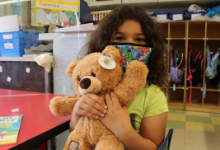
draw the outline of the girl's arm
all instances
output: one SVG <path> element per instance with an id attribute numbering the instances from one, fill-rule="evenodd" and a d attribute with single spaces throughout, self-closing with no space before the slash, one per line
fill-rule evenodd
<path id="1" fill-rule="evenodd" d="M 132 150 L 136 149 L 141 150 L 155 150 L 159 147 L 162 142 L 164 138 L 166 127 L 167 117 L 167 113 L 165 113 L 155 116 L 144 118 L 141 124 L 141 135 L 140 135 L 131 127 L 126 128 L 119 133 L 118 137 L 126 147 L 126 150 Z"/>
<path id="2" fill-rule="evenodd" d="M 156 150 L 159 146 L 163 140 L 164 138 L 166 127 L 167 117 L 167 113 L 162 113 L 162 114 L 150 117 L 147 117 L 142 120 L 141 127 L 141 135 L 138 134 L 133 128 L 130 121 L 130 117 L 128 111 L 126 107 L 121 107 L 117 98 L 115 94 L 114 93 L 110 93 L 105 95 L 105 99 L 108 107 L 108 110 L 104 118 L 100 118 L 101 121 L 115 134 L 124 145 L 126 149 L 127 150 Z"/>

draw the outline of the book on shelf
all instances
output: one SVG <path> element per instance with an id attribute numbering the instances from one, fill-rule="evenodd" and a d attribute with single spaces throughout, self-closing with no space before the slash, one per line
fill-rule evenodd
<path id="1" fill-rule="evenodd" d="M 13 116 L 0 116 L 0 145 L 14 144 L 17 143 L 17 140 L 20 128 L 22 117 L 22 115 L 15 115 Z"/>

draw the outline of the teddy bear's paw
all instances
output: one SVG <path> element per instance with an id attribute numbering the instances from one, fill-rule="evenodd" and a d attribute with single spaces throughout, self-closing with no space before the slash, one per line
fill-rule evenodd
<path id="1" fill-rule="evenodd" d="M 52 99 L 51 100 L 49 106 L 51 113 L 56 116 L 66 116 L 71 114 L 73 107 L 72 105 L 71 107 L 72 102 L 70 102 L 74 100 L 68 98 L 56 96 L 57 97 L 55 97 Z"/>
<path id="2" fill-rule="evenodd" d="M 140 61 L 134 60 L 135 61 L 131 61 L 128 65 L 126 71 L 127 74 L 133 74 L 135 76 L 140 76 L 146 79 L 147 77 L 147 75 L 149 71 L 147 67 L 144 63 Z"/>

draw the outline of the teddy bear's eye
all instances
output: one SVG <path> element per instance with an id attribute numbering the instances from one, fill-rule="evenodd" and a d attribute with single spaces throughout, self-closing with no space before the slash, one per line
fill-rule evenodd
<path id="1" fill-rule="evenodd" d="M 78 77 L 78 81 L 82 80 L 81 79 L 79 75 Z"/>
<path id="2" fill-rule="evenodd" d="M 96 77 L 96 75 L 93 71 L 92 73 L 92 76 L 95 77 Z"/>

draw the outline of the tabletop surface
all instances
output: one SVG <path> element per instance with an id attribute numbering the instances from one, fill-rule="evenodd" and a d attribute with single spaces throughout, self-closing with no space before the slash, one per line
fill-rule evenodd
<path id="1" fill-rule="evenodd" d="M 0 89 L 0 116 L 7 116 L 14 115 L 11 111 L 13 109 L 18 108 L 20 112 L 15 115 L 20 114 L 22 114 L 23 115 L 17 141 L 17 144 L 4 145 L 0 145 L 0 149 L 3 150 L 10 149 L 14 147 L 19 147 L 23 149 L 25 143 L 25 147 L 31 146 L 33 144 L 41 144 L 38 142 L 44 142 L 40 140 L 50 140 L 47 138 L 51 138 L 52 134 L 56 135 L 60 133 L 57 133 L 62 130 L 62 132 L 68 129 L 68 124 L 71 117 L 72 116 L 60 117 L 56 117 L 52 115 L 49 109 L 49 101 L 56 95 L 52 94 L 48 94 L 40 93 L 37 94 L 33 92 L 24 92 L 9 90 L 4 90 Z M 7 95 L 7 92 L 8 93 L 12 92 L 12 96 Z M 61 130 L 61 127 L 62 124 L 65 124 L 65 128 L 63 125 Z M 2 96 L 2 93 L 5 93 L 5 96 Z"/>
<path id="2" fill-rule="evenodd" d="M 39 94 L 37 95 L 42 94 L 46 94 L 44 93 L 33 92 L 25 91 L 21 91 L 6 89 L 1 89 L 0 87 L 0 97 L 7 96 L 16 96 L 20 95 L 19 96 L 26 95 L 30 95 Z"/>

